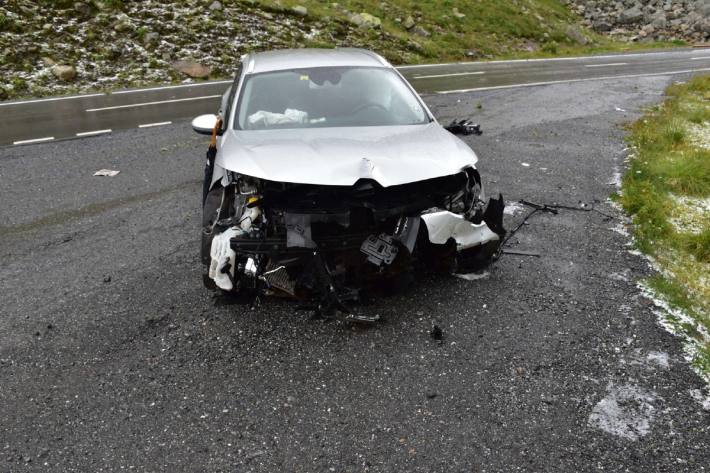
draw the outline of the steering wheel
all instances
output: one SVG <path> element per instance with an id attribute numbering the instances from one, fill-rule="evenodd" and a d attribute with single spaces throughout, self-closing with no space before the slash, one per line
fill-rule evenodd
<path id="1" fill-rule="evenodd" d="M 389 113 L 389 110 L 382 105 L 381 104 L 373 103 L 364 103 L 354 108 L 351 113 L 354 115 L 368 108 L 376 108 L 386 113 Z"/>

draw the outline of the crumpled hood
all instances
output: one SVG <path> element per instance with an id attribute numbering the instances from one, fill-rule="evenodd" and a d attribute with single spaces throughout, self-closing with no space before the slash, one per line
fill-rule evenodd
<path id="1" fill-rule="evenodd" d="M 372 127 L 326 128 L 246 131 L 230 130 L 223 135 L 216 164 L 225 169 L 247 175 L 273 181 L 308 184 L 349 186 L 361 179 L 373 179 L 384 187 L 409 183 L 457 173 L 463 168 L 475 165 L 477 159 L 475 153 L 460 140 L 445 130 L 436 122 L 423 125 Z"/>

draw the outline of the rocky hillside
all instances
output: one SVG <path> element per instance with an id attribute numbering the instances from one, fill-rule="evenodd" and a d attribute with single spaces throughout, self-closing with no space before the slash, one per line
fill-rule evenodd
<path id="1" fill-rule="evenodd" d="M 672 40 L 684 40 L 691 43 L 702 43 L 710 41 L 710 0 L 621 0 L 617 1 L 605 0 L 567 0 L 573 9 L 584 18 L 583 24 L 598 32 L 607 34 L 629 40 L 642 42 Z"/>
<path id="2" fill-rule="evenodd" d="M 310 0 L 0 0 L 0 99 L 58 94 L 230 76 L 239 57 L 248 51 L 275 48 L 313 46 L 361 46 L 376 50 L 395 63 L 409 63 L 529 55 L 549 55 L 615 48 L 619 45 L 577 25 L 581 18 L 557 0 L 345 0 L 335 3 Z M 579 2 L 577 7 L 585 14 L 604 2 Z M 675 2 L 666 17 L 672 24 L 677 18 Z M 596 28 L 604 16 L 587 21 Z"/>

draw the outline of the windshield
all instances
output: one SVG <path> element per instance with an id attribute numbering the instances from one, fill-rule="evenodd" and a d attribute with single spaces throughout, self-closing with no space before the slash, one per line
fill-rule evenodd
<path id="1" fill-rule="evenodd" d="M 255 74 L 246 77 L 238 108 L 235 127 L 244 130 L 296 128 L 379 126 L 424 124 L 430 121 L 419 99 L 393 70 L 382 68 L 350 67 L 320 67 Z"/>

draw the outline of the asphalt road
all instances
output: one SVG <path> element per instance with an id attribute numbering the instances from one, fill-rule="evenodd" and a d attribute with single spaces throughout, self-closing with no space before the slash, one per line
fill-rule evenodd
<path id="1" fill-rule="evenodd" d="M 255 306 L 226 304 L 202 288 L 199 261 L 200 185 L 205 139 L 191 133 L 186 119 L 158 128 L 127 130 L 95 138 L 0 148 L 0 288 L 0 471 L 124 471 L 463 472 L 560 471 L 701 472 L 710 468 L 710 413 L 702 407 L 703 385 L 684 360 L 681 342 L 658 326 L 655 306 L 641 294 L 635 283 L 651 271 L 642 258 L 630 253 L 621 215 L 606 202 L 625 154 L 621 124 L 638 116 L 642 108 L 661 100 L 663 88 L 683 75 L 606 80 L 425 97 L 441 121 L 468 115 L 483 124 L 484 136 L 466 138 L 482 159 L 479 166 L 489 192 L 503 191 L 508 201 L 592 202 L 609 215 L 571 211 L 536 215 L 510 243 L 514 249 L 539 251 L 541 258 L 505 255 L 483 280 L 472 281 L 421 274 L 411 290 L 357 309 L 382 315 L 383 322 L 369 329 L 310 319 L 287 301 L 265 299 Z M 509 228 L 521 220 L 523 211 L 511 206 L 505 222 Z M 443 343 L 432 340 L 428 333 L 435 323 L 444 329 Z M 101 167 L 122 171 L 113 178 L 91 176 Z"/>
<path id="2" fill-rule="evenodd" d="M 219 99 L 231 81 L 219 81 L 156 88 L 123 90 L 111 93 L 0 103 L 0 146 L 61 139 L 108 133 L 119 130 L 140 127 L 166 125 L 173 121 L 196 116 L 203 113 L 215 113 L 219 107 Z M 611 77 L 634 77 L 693 71 L 710 71 L 710 49 L 679 49 L 677 50 L 571 58 L 478 62 L 400 67 L 402 72 L 420 93 L 447 93 L 464 90 L 482 90 L 516 86 L 594 80 Z"/>

